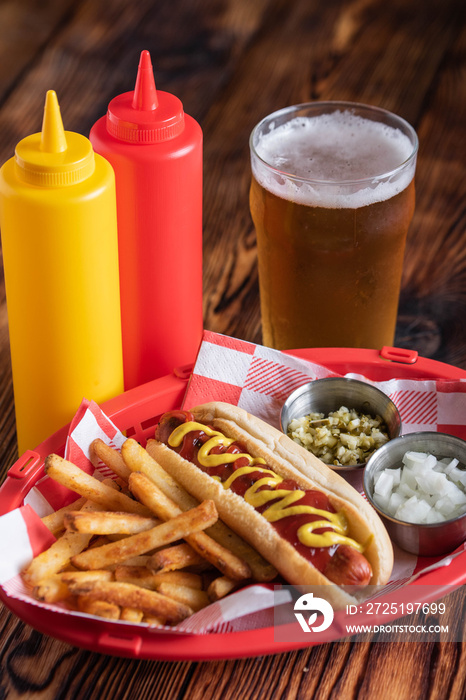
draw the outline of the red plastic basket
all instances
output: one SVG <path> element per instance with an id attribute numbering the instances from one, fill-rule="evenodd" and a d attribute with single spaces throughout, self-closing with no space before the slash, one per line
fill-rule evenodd
<path id="1" fill-rule="evenodd" d="M 64 625 L 63 614 L 42 609 L 10 597 L 0 588 L 0 598 L 8 608 L 24 621 L 39 631 L 73 645 L 102 653 L 134 658 L 195 661 L 245 657 L 283 652 L 313 644 L 301 642 L 279 642 L 274 639 L 274 627 L 267 627 L 250 631 L 199 635 L 167 634 L 139 625 L 118 626 L 102 619 L 67 617 Z M 340 374 L 359 373 L 377 381 L 395 378 L 427 379 L 431 378 L 466 379 L 466 371 L 446 364 L 419 357 L 416 352 L 385 347 L 382 351 L 336 348 L 293 350 L 290 354 L 323 365 Z M 191 369 L 188 367 L 129 391 L 105 403 L 102 408 L 119 429 L 143 444 L 152 436 L 159 416 L 165 411 L 181 407 Z M 21 505 L 25 496 L 43 474 L 45 457 L 52 452 L 63 454 L 69 426 L 65 426 L 32 451 L 25 452 L 10 469 L 0 491 L 0 516 Z M 447 568 L 428 572 L 415 582 L 427 587 L 436 586 L 438 595 L 466 582 L 466 552 L 455 558 Z"/>

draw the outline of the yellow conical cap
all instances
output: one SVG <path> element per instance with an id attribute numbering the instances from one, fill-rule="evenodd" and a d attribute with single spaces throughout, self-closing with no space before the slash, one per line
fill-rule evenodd
<path id="1" fill-rule="evenodd" d="M 15 152 L 16 173 L 20 179 L 29 184 L 46 187 L 58 187 L 76 184 L 90 177 L 94 171 L 95 163 L 94 153 L 90 140 L 79 133 L 64 131 L 58 100 L 55 91 L 49 90 L 46 95 L 42 127 L 42 131 L 27 137 L 18 143 Z"/>
<path id="2" fill-rule="evenodd" d="M 67 143 L 56 92 L 50 89 L 46 94 L 46 98 L 42 126 L 40 147 L 43 152 L 52 153 L 58 153 L 67 150 Z"/>

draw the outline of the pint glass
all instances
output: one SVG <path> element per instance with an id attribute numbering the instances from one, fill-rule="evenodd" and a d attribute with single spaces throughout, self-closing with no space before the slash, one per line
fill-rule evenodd
<path id="1" fill-rule="evenodd" d="M 263 341 L 265 345 L 280 349 L 311 347 L 345 347 L 380 348 L 385 345 L 393 346 L 406 237 L 414 209 L 414 178 L 418 140 L 414 129 L 400 117 L 378 108 L 346 102 L 317 102 L 285 108 L 266 117 L 252 131 L 250 142 L 252 177 L 250 204 L 257 240 Z"/>

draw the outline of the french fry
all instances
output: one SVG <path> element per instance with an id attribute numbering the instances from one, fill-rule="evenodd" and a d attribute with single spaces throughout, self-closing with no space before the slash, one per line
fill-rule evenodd
<path id="1" fill-rule="evenodd" d="M 90 500 L 102 506 L 105 510 L 124 511 L 150 517 L 152 513 L 140 503 L 136 502 L 124 494 L 100 482 L 69 461 L 62 458 L 55 454 L 47 456 L 45 463 L 45 472 L 53 479 Z"/>
<path id="2" fill-rule="evenodd" d="M 106 478 L 101 481 L 101 483 L 117 491 L 121 491 L 121 489 L 120 484 L 116 481 L 118 480 L 110 478 Z M 125 484 L 126 486 L 126 481 Z"/>
<path id="3" fill-rule="evenodd" d="M 64 600 L 69 597 L 70 593 L 69 589 L 66 583 L 64 582 L 59 574 L 54 574 L 39 582 L 39 584 L 34 587 L 33 594 L 36 599 L 48 603 L 55 603 Z"/>
<path id="4" fill-rule="evenodd" d="M 60 570 L 60 574 L 64 572 L 74 572 L 79 571 L 70 563 L 61 569 Z"/>
<path id="5" fill-rule="evenodd" d="M 106 478 L 102 479 L 101 483 L 111 487 L 115 490 L 121 491 L 127 495 L 130 495 L 127 486 L 127 482 L 119 477 L 114 478 Z"/>
<path id="6" fill-rule="evenodd" d="M 207 589 L 207 594 L 210 601 L 213 602 L 220 599 L 224 597 L 230 593 L 238 587 L 238 583 L 229 578 L 224 576 L 225 577 L 219 577 L 213 580 L 210 584 Z"/>
<path id="7" fill-rule="evenodd" d="M 196 612 L 205 607 L 210 603 L 207 593 L 205 591 L 192 588 L 167 582 L 159 585 L 158 592 L 191 608 Z"/>
<path id="8" fill-rule="evenodd" d="M 87 581 L 94 581 L 98 580 L 109 581 L 113 579 L 113 572 L 106 570 L 93 570 L 89 571 L 62 572 L 56 575 L 67 585 L 70 583 L 77 583 Z"/>
<path id="9" fill-rule="evenodd" d="M 116 564 L 106 568 L 113 570 L 119 565 L 128 566 L 140 566 L 147 567 L 150 557 L 149 555 L 140 555 L 138 556 L 132 557 Z"/>
<path id="10" fill-rule="evenodd" d="M 152 555 L 149 559 L 147 566 L 154 572 L 167 572 L 182 569 L 193 566 L 202 566 L 207 561 L 197 553 L 193 549 L 188 543 L 182 543 L 174 546 L 162 549 Z"/>
<path id="11" fill-rule="evenodd" d="M 159 627 L 164 625 L 165 624 L 163 620 L 159 617 L 152 615 L 144 615 L 143 618 L 142 622 L 149 624 L 147 625 Z"/>
<path id="12" fill-rule="evenodd" d="M 61 571 L 61 572 L 41 581 L 38 585 L 34 587 L 33 594 L 37 600 L 41 600 L 45 603 L 58 603 L 59 601 L 66 600 L 70 595 L 70 590 L 68 586 L 68 582 L 79 581 L 95 581 L 99 579 L 105 581 L 110 581 L 113 576 L 112 571 Z"/>
<path id="13" fill-rule="evenodd" d="M 64 529 L 63 519 L 66 513 L 72 510 L 76 511 L 80 510 L 87 500 L 83 497 L 80 497 L 72 503 L 42 518 L 42 523 L 55 535 Z"/>
<path id="14" fill-rule="evenodd" d="M 146 566 L 128 566 L 120 565 L 115 567 L 114 573 L 115 580 L 128 583 L 146 588 L 150 590 L 156 590 L 161 581 L 155 577 L 155 576 Z"/>
<path id="15" fill-rule="evenodd" d="M 80 611 L 108 619 L 117 620 L 120 618 L 120 607 L 116 604 L 110 602 L 106 600 L 95 599 L 88 595 L 78 595 L 77 600 L 77 606 Z"/>
<path id="16" fill-rule="evenodd" d="M 175 571 L 171 572 L 166 572 L 157 575 L 163 578 L 163 583 L 167 582 L 198 590 L 202 590 L 203 586 L 203 581 L 201 576 L 195 573 L 182 571 Z"/>
<path id="17" fill-rule="evenodd" d="M 141 610 L 148 615 L 156 616 L 171 624 L 176 624 L 193 613 L 192 608 L 156 592 L 127 583 L 108 581 L 90 581 L 70 585 L 71 592 L 78 595 L 85 595 L 93 599 L 106 601 L 121 607 L 131 608 Z"/>
<path id="18" fill-rule="evenodd" d="M 146 517 L 131 513 L 110 511 L 90 512 L 71 511 L 64 515 L 64 522 L 66 529 L 70 531 L 91 534 L 100 534 L 104 535 L 113 534 L 117 534 L 130 535 L 147 530 L 157 525 L 160 522 L 154 518 Z"/>
<path id="19" fill-rule="evenodd" d="M 140 471 L 147 475 L 160 489 L 167 496 L 183 510 L 191 508 L 198 502 L 180 486 L 163 468 L 157 461 L 158 455 L 157 449 L 160 443 L 153 439 L 147 441 L 146 450 L 133 439 L 129 438 L 122 444 L 121 453 L 126 464 L 131 471 Z M 254 581 L 265 582 L 273 580 L 277 575 L 277 570 L 268 562 L 252 547 L 222 522 L 218 520 L 206 533 L 222 546 L 247 563 L 251 570 Z"/>
<path id="20" fill-rule="evenodd" d="M 171 583 L 200 590 L 202 587 L 202 578 L 197 574 L 179 571 L 160 573 L 153 573 L 145 567 L 135 566 L 117 566 L 114 571 L 115 580 L 131 583 L 150 589 L 155 590 L 163 583 Z"/>
<path id="21" fill-rule="evenodd" d="M 35 586 L 41 581 L 48 578 L 55 573 L 68 564 L 72 557 L 82 551 L 88 545 L 91 535 L 86 535 L 69 532 L 66 532 L 62 537 L 52 544 L 50 548 L 41 553 L 33 559 L 31 563 L 24 572 L 23 576 L 25 581 L 30 585 Z"/>
<path id="22" fill-rule="evenodd" d="M 142 554 L 185 537 L 190 533 L 194 533 L 209 527 L 218 517 L 213 501 L 205 501 L 197 507 L 151 529 L 112 543 L 85 551 L 72 558 L 73 565 L 80 569 L 100 569 L 116 563 L 120 563 L 126 559 Z"/>
<path id="23" fill-rule="evenodd" d="M 65 600 L 70 596 L 70 591 L 68 586 L 68 582 L 90 580 L 112 580 L 113 572 L 105 571 L 67 572 L 61 572 L 53 575 L 48 578 L 41 581 L 38 585 L 34 587 L 33 594 L 37 599 L 47 603 L 53 603 Z"/>
<path id="24" fill-rule="evenodd" d="M 127 481 L 130 473 L 130 469 L 126 465 L 119 451 L 109 446 L 102 439 L 98 438 L 91 443 L 89 451 L 91 460 L 94 466 L 98 467 L 98 459 L 102 462 L 123 480 Z"/>
<path id="25" fill-rule="evenodd" d="M 185 538 L 189 545 L 201 556 L 206 559 L 224 574 L 236 580 L 244 580 L 251 577 L 251 570 L 246 562 L 235 556 L 231 551 L 227 550 L 206 534 L 202 533 L 189 534 Z M 183 512 L 178 506 L 155 485 L 147 475 L 141 472 L 133 472 L 129 478 L 129 486 L 134 495 L 143 503 L 149 507 L 159 518 L 166 521 L 170 518 L 175 518 Z"/>
<path id="26" fill-rule="evenodd" d="M 92 535 L 69 532 L 66 532 L 58 539 L 46 550 L 35 557 L 23 573 L 23 577 L 26 583 L 32 586 L 36 586 L 43 580 L 48 578 L 62 569 L 69 564 L 73 556 L 83 551 L 89 544 Z M 82 510 L 92 510 L 100 508 L 91 502 L 86 502 Z"/>
<path id="27" fill-rule="evenodd" d="M 160 466 L 138 442 L 132 438 L 128 438 L 123 444 L 121 448 L 121 455 L 130 472 L 141 472 L 145 474 L 158 486 L 160 490 L 179 506 L 183 511 L 188 510 L 198 505 L 198 501 L 184 490 L 184 488 Z"/>
<path id="28" fill-rule="evenodd" d="M 120 619 L 126 621 L 130 622 L 139 623 L 142 621 L 144 615 L 142 611 L 133 608 L 123 607 L 120 614 Z"/>
<path id="29" fill-rule="evenodd" d="M 108 544 L 110 541 L 109 537 L 105 535 L 101 535 L 92 540 L 89 545 L 89 548 L 92 548 L 99 547 L 105 544 Z"/>

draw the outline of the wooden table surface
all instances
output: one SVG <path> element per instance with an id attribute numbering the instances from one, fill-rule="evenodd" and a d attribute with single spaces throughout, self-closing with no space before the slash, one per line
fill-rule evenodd
<path id="1" fill-rule="evenodd" d="M 158 87 L 181 97 L 186 111 L 199 121 L 204 131 L 204 276 L 205 328 L 252 341 L 261 340 L 255 238 L 248 210 L 249 163 L 248 136 L 257 121 L 273 110 L 299 102 L 328 99 L 361 101 L 392 110 L 408 120 L 418 132 L 420 143 L 417 177 L 417 207 L 408 240 L 395 345 L 466 369 L 466 285 L 465 182 L 466 33 L 464 0 L 138 0 L 1 0 L 0 5 L 0 162 L 11 157 L 20 138 L 39 130 L 45 91 L 57 90 L 66 129 L 86 134 L 114 95 L 133 89 L 139 54 L 145 48 L 151 52 Z M 466 650 L 463 644 L 340 642 L 288 653 L 245 660 L 193 663 L 120 659 L 81 650 L 40 634 L 1 607 L 0 692 L 1 698 L 190 698 L 397 698 L 462 698 L 466 691 Z M 17 457 L 5 294 L 2 277 L 0 284 L 0 449 L 1 479 Z"/>

